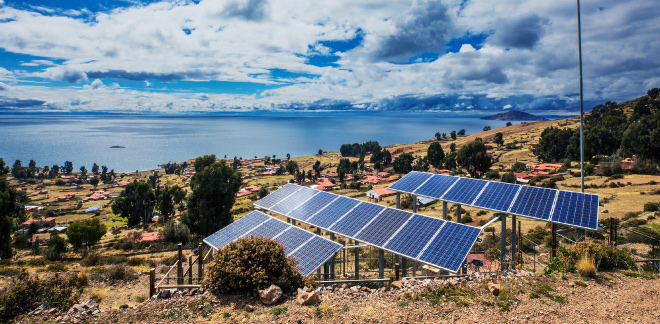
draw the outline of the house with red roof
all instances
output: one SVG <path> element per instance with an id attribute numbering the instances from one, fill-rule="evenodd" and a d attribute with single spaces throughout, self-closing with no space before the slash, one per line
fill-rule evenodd
<path id="1" fill-rule="evenodd" d="M 249 191 L 254 192 L 258 191 L 261 188 L 255 185 L 250 185 L 252 186 L 245 187 L 244 189 Z"/>
<path id="2" fill-rule="evenodd" d="M 338 174 L 333 172 L 328 172 L 325 176 L 328 178 L 334 178 L 338 177 Z"/>
<path id="3" fill-rule="evenodd" d="M 328 178 L 318 178 L 315 183 L 320 186 L 324 187 L 324 189 L 319 189 L 322 190 L 323 190 L 335 187 L 335 184 L 331 182 Z"/>
<path id="4" fill-rule="evenodd" d="M 367 198 L 374 199 L 375 202 L 381 201 L 384 197 L 396 194 L 396 191 L 392 190 L 388 188 L 372 188 L 374 189 L 370 190 L 366 193 Z"/>

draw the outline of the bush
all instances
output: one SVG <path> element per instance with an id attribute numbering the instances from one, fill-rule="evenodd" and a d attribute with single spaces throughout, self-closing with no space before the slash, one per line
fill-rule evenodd
<path id="1" fill-rule="evenodd" d="M 579 274 L 584 277 L 595 277 L 596 273 L 596 267 L 594 258 L 586 254 L 584 254 L 579 260 L 577 264 L 576 265 L 576 269 Z"/>
<path id="2" fill-rule="evenodd" d="M 577 270 L 576 266 L 580 259 L 585 255 L 591 256 L 594 260 L 595 265 L 597 270 L 624 269 L 631 269 L 634 265 L 634 261 L 628 251 L 624 249 L 613 250 L 613 249 L 605 245 L 584 242 L 580 242 L 568 248 L 559 247 L 560 256 L 559 257 L 565 266 L 565 270 L 571 272 Z"/>
<path id="3" fill-rule="evenodd" d="M 465 224 L 466 223 L 471 223 L 473 220 L 471 216 L 467 215 L 461 218 L 461 223 Z"/>
<path id="4" fill-rule="evenodd" d="M 46 259 L 51 260 L 58 260 L 62 258 L 62 254 L 66 253 L 67 249 L 67 241 L 56 232 L 55 232 L 51 232 L 49 241 L 48 242 L 48 247 L 46 251 Z"/>
<path id="5" fill-rule="evenodd" d="M 651 212 L 655 211 L 660 210 L 660 203 L 654 203 L 650 202 L 645 204 L 644 205 L 644 211 L 647 212 Z"/>
<path id="6" fill-rule="evenodd" d="M 303 277 L 296 269 L 296 261 L 292 258 L 287 258 L 282 245 L 271 239 L 259 237 L 251 237 L 249 238 L 242 238 L 229 244 L 216 252 L 213 261 L 209 264 L 206 277 L 203 282 L 203 287 L 217 294 L 227 294 L 243 292 L 253 292 L 258 289 L 262 289 L 272 284 L 276 284 L 283 288 L 303 285 Z"/>
<path id="7" fill-rule="evenodd" d="M 513 172 L 509 172 L 502 175 L 501 182 L 511 183 L 515 183 L 516 182 L 516 178 Z"/>
<path id="8" fill-rule="evenodd" d="M 21 249 L 29 247 L 30 245 L 29 239 L 27 234 L 23 233 L 18 233 L 14 235 L 14 247 L 18 249 Z"/>
<path id="9" fill-rule="evenodd" d="M 135 279 L 136 276 L 132 269 L 123 264 L 118 264 L 120 265 L 115 265 L 110 268 L 106 273 L 106 278 L 111 281 L 130 280 Z"/>
<path id="10" fill-rule="evenodd" d="M 64 272 L 68 271 L 68 268 L 64 263 L 60 262 L 56 262 L 52 264 L 51 264 L 46 267 L 46 271 L 55 272 Z"/>
<path id="11" fill-rule="evenodd" d="M 52 279 L 40 280 L 36 278 L 21 278 L 18 284 L 13 287 L 9 293 L 0 296 L 0 321 L 6 322 L 18 315 L 29 311 L 34 302 L 47 302 L 51 306 L 63 310 L 67 310 L 77 302 L 87 281 L 84 277 L 73 275 L 65 277 L 57 277 Z"/>
<path id="12" fill-rule="evenodd" d="M 173 220 L 170 220 L 165 224 L 163 229 L 160 234 L 160 236 L 165 242 L 186 244 L 189 240 L 190 235 L 190 231 L 187 226 L 184 225 Z"/>

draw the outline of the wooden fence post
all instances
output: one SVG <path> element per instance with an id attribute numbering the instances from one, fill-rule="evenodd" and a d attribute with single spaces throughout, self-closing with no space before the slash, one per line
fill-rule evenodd
<path id="1" fill-rule="evenodd" d="M 192 256 L 191 254 L 188 258 L 188 266 L 189 264 L 188 273 L 188 284 L 192 284 L 193 272 Z"/>
<path id="2" fill-rule="evenodd" d="M 150 274 L 149 293 L 149 298 L 151 298 L 155 293 L 155 268 L 151 268 L 150 270 Z"/>
<path id="3" fill-rule="evenodd" d="M 177 284 L 182 286 L 183 282 L 183 268 L 182 263 L 183 259 L 182 252 L 182 245 L 180 242 L 178 245 L 178 255 L 177 274 Z"/>
<path id="4" fill-rule="evenodd" d="M 400 267 L 399 263 L 395 263 L 394 265 L 395 277 L 395 281 L 399 281 L 399 273 Z"/>
<path id="5" fill-rule="evenodd" d="M 204 260 L 203 253 L 203 243 L 200 242 L 199 244 L 198 251 L 198 283 L 201 285 L 202 280 L 203 276 L 203 264 Z"/>

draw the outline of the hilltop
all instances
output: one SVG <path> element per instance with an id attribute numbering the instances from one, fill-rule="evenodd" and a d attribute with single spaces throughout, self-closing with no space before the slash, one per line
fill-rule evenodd
<path id="1" fill-rule="evenodd" d="M 505 113 L 500 113 L 495 115 L 489 116 L 481 117 L 481 119 L 486 120 L 491 120 L 514 121 L 547 121 L 547 119 L 542 117 L 533 115 L 525 112 L 517 111 L 509 111 Z"/>

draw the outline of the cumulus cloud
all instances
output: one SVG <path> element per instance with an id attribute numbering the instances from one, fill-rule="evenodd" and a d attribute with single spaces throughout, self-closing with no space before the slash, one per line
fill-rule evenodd
<path id="1" fill-rule="evenodd" d="M 548 24 L 548 20 L 540 17 L 535 14 L 527 14 L 520 16 L 501 20 L 496 23 L 497 27 L 495 33 L 492 37 L 495 43 L 502 46 L 512 48 L 532 48 L 537 44 L 544 31 L 544 27 Z"/>
<path id="2" fill-rule="evenodd" d="M 258 21 L 263 19 L 267 17 L 269 8 L 267 0 L 236 0 L 228 2 L 222 15 L 229 17 L 235 17 L 242 18 L 248 20 Z"/>

